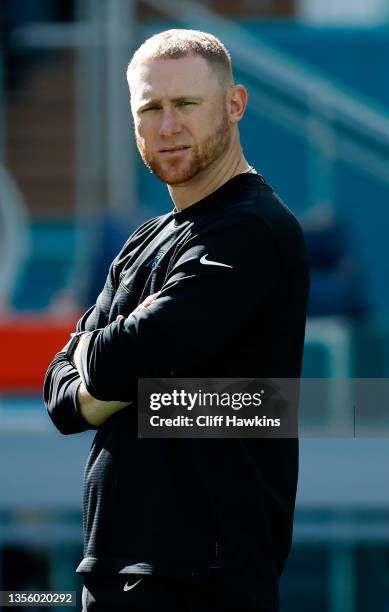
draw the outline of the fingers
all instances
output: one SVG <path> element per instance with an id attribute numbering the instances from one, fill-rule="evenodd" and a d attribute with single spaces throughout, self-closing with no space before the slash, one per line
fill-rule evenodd
<path id="1" fill-rule="evenodd" d="M 160 291 L 150 295 L 129 314 L 133 314 L 144 308 L 148 308 L 154 301 L 158 296 L 160 293 Z M 118 315 L 116 318 L 116 322 L 117 321 L 121 320 L 126 318 L 122 315 Z"/>
<path id="2" fill-rule="evenodd" d="M 158 296 L 160 292 L 159 292 L 152 294 L 146 298 L 142 304 L 139 306 L 143 307 L 142 306 L 146 308 L 150 306 L 157 297 Z"/>
<path id="3" fill-rule="evenodd" d="M 132 312 L 136 312 L 142 309 L 143 308 L 148 308 L 153 302 L 156 299 L 160 292 L 158 292 L 148 296 L 142 303 L 137 306 L 137 308 Z"/>

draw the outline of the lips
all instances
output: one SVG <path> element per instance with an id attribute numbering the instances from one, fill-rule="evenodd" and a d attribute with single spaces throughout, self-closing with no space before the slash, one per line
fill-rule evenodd
<path id="1" fill-rule="evenodd" d="M 162 153 L 172 154 L 181 152 L 190 148 L 189 146 L 184 146 L 186 145 L 178 146 L 178 145 L 174 147 L 167 147 L 163 149 L 160 149 L 159 152 Z"/>

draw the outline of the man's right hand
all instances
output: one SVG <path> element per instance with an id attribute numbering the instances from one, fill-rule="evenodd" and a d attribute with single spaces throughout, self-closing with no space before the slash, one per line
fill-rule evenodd
<path id="1" fill-rule="evenodd" d="M 83 382 L 81 382 L 77 391 L 77 402 L 81 413 L 85 420 L 93 426 L 97 427 L 103 424 L 111 415 L 132 403 L 116 401 L 102 401 L 95 398 L 88 392 Z"/>

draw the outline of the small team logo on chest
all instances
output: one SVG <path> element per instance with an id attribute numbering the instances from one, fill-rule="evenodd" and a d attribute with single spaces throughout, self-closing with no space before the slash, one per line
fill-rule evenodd
<path id="1" fill-rule="evenodd" d="M 145 266 L 152 269 L 155 268 L 165 253 L 165 251 L 161 250 L 160 250 L 153 259 L 150 260 Z"/>

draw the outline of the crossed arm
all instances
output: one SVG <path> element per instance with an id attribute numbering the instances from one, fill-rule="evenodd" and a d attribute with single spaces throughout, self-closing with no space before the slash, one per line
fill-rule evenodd
<path id="1" fill-rule="evenodd" d="M 94 427 L 98 427 L 104 423 L 110 416 L 130 404 L 128 402 L 114 401 L 104 401 L 94 398 L 87 390 L 82 381 L 78 387 L 76 399 L 80 412 L 83 417 L 88 423 Z M 80 337 L 80 340 L 72 356 L 71 361 L 76 368 L 80 373 L 81 364 L 80 357 L 83 344 L 88 333 Z M 136 312 L 142 308 L 146 308 L 152 304 L 158 294 L 157 293 L 149 296 L 133 311 Z M 119 315 L 118 319 L 124 319 L 123 315 Z"/>
<path id="2" fill-rule="evenodd" d="M 258 316 L 271 297 L 279 278 L 280 258 L 277 245 L 271 232 L 261 223 L 249 223 L 245 217 L 240 224 L 230 223 L 225 229 L 206 233 L 201 239 L 197 236 L 177 253 L 177 259 L 157 298 L 142 304 L 126 318 L 122 316 L 108 324 L 108 304 L 99 298 L 95 308 L 102 314 L 81 338 L 73 356 L 73 366 L 63 352 L 58 353 L 50 365 L 45 379 L 44 394 L 47 411 L 58 430 L 65 434 L 83 431 L 89 427 L 99 427 L 112 415 L 128 405 L 135 396 L 138 377 L 169 376 L 172 372 L 181 371 L 191 372 L 203 366 L 216 347 L 219 351 L 236 334 L 247 317 Z M 203 265 L 200 258 L 209 253 L 209 259 L 226 265 Z M 90 313 L 86 312 L 78 330 L 88 329 L 84 324 Z M 249 287 L 251 290 L 250 300 L 241 299 Z"/>

